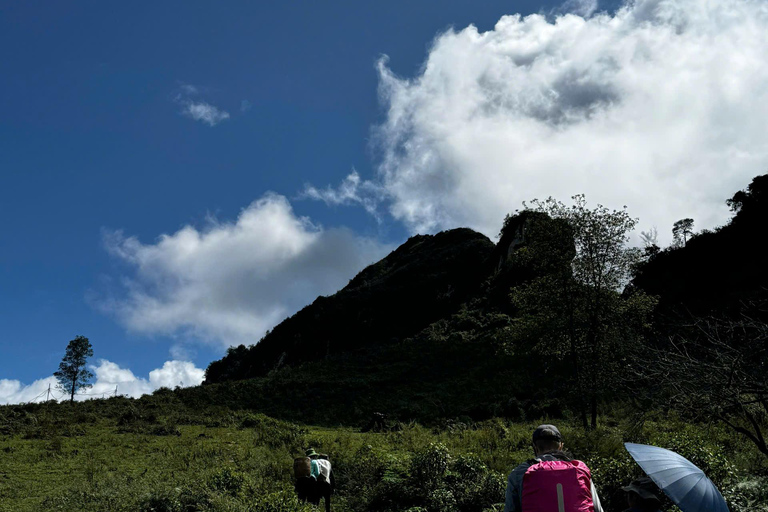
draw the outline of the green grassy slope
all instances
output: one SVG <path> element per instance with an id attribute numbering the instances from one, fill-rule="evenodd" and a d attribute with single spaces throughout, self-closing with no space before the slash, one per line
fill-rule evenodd
<path id="1" fill-rule="evenodd" d="M 529 436 L 535 425 L 548 418 L 519 423 L 496 419 L 478 422 L 456 420 L 428 429 L 416 423 L 393 423 L 387 431 L 363 433 L 356 429 L 303 426 L 279 421 L 260 414 L 211 406 L 192 411 L 174 392 L 166 390 L 140 400 L 112 399 L 73 404 L 47 404 L 0 407 L 0 511 L 122 512 L 261 511 L 288 512 L 310 510 L 296 502 L 291 479 L 292 459 L 310 445 L 330 455 L 338 483 L 334 511 L 438 511 L 477 512 L 499 510 L 506 474 L 516 464 L 530 457 Z M 604 418 L 604 427 L 587 435 L 567 419 L 558 421 L 571 451 L 590 465 L 607 509 L 619 511 L 623 497 L 619 488 L 640 472 L 622 448 L 622 441 L 646 442 L 675 449 L 703 467 L 726 494 L 735 512 L 767 510 L 766 463 L 752 454 L 749 447 L 720 429 L 688 425 L 670 418 L 648 415 L 641 424 L 633 420 Z"/>

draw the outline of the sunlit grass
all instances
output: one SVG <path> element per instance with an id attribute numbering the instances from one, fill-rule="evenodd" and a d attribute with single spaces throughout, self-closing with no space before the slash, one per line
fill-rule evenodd
<path id="1" fill-rule="evenodd" d="M 297 502 L 292 486 L 292 460 L 310 446 L 330 455 L 338 484 L 333 509 L 340 512 L 407 510 L 478 512 L 500 508 L 506 474 L 518 463 L 531 457 L 530 432 L 547 418 L 515 423 L 500 418 L 475 423 L 467 418 L 447 421 L 434 427 L 392 421 L 385 431 L 364 433 L 355 428 L 299 426 L 247 411 L 209 410 L 198 414 L 183 408 L 168 393 L 142 401 L 112 400 L 81 406 L 30 406 L 0 409 L 0 511 L 125 512 L 255 511 L 292 512 L 307 509 Z M 706 469 L 731 502 L 733 511 L 765 510 L 766 465 L 749 444 L 720 427 L 694 426 L 670 417 L 649 415 L 641 425 L 634 419 L 601 418 L 599 430 L 585 433 L 575 421 L 556 420 L 575 456 L 588 462 L 607 508 L 623 506 L 621 487 L 640 472 L 623 448 L 623 441 L 645 442 L 675 449 Z"/>

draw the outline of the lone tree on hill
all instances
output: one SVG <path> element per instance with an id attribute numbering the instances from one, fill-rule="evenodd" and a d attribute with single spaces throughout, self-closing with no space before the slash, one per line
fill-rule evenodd
<path id="1" fill-rule="evenodd" d="M 673 226 L 673 231 L 674 245 L 678 247 L 682 247 L 686 245 L 688 239 L 692 236 L 694 221 L 692 218 L 685 218 L 675 222 Z"/>
<path id="2" fill-rule="evenodd" d="M 92 387 L 88 380 L 93 379 L 93 374 L 86 369 L 86 358 L 93 356 L 93 349 L 87 337 L 78 335 L 74 339 L 70 341 L 66 349 L 66 354 L 59 365 L 59 369 L 54 374 L 58 381 L 57 388 L 62 390 L 70 395 L 70 401 L 73 402 L 76 392 L 80 389 Z"/>

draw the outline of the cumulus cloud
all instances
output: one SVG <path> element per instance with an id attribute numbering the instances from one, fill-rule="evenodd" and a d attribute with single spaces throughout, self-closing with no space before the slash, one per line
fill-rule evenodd
<path id="1" fill-rule="evenodd" d="M 162 235 L 156 242 L 147 244 L 119 232 L 106 234 L 106 245 L 110 253 L 132 267 L 131 276 L 124 281 L 124 290 L 121 294 L 101 299 L 98 303 L 102 309 L 112 313 L 131 330 L 148 334 L 183 335 L 224 345 L 256 343 L 267 330 L 320 295 L 334 293 L 359 271 L 385 254 L 390 248 L 376 241 L 360 237 L 345 229 L 325 229 L 295 215 L 287 198 L 274 194 L 268 194 L 243 209 L 235 222 L 224 222 L 212 219 L 206 228 L 186 226 L 174 233 Z"/>
<path id="2" fill-rule="evenodd" d="M 198 102 L 190 101 L 185 101 L 182 113 L 186 116 L 194 120 L 203 122 L 212 127 L 224 120 L 228 119 L 230 115 L 228 112 L 221 110 L 214 106 L 202 101 Z"/>
<path id="3" fill-rule="evenodd" d="M 0 404 L 10 404 L 27 402 L 45 400 L 49 387 L 54 391 L 57 381 L 55 377 L 51 376 L 46 378 L 37 380 L 29 385 L 23 385 L 19 380 L 0 379 Z"/>
<path id="4" fill-rule="evenodd" d="M 137 397 L 151 393 L 161 387 L 186 387 L 200 385 L 204 378 L 204 370 L 187 361 L 166 361 L 162 367 L 151 371 L 148 378 L 141 378 L 134 375 L 132 371 L 107 360 L 100 360 L 98 365 L 89 366 L 95 376 L 92 387 L 81 391 L 76 396 L 76 400 L 83 400 L 113 396 L 116 390 L 119 395 Z M 11 404 L 29 402 L 39 402 L 49 398 L 48 390 L 50 385 L 51 393 L 50 398 L 61 400 L 69 399 L 61 390 L 56 389 L 57 379 L 51 376 L 26 385 L 17 380 L 0 379 L 0 404 Z"/>
<path id="5" fill-rule="evenodd" d="M 390 212 L 416 233 L 466 225 L 490 235 L 497 232 L 505 214 L 519 208 L 524 200 L 554 196 L 562 200 L 581 192 L 591 201 L 615 207 L 627 205 L 631 214 L 640 218 L 640 230 L 659 225 L 661 242 L 668 242 L 673 221 L 692 216 L 699 228 L 712 227 L 728 220 L 725 199 L 768 169 L 768 11 L 768 3 L 762 0 L 722 0 L 714 3 L 695 0 L 635 0 L 612 14 L 592 14 L 597 4 L 583 0 L 571 2 L 587 18 L 571 13 L 552 17 L 511 15 L 500 19 L 493 30 L 482 33 L 472 26 L 437 36 L 420 73 L 412 78 L 395 76 L 384 59 L 379 63 L 380 97 L 388 112 L 385 122 L 375 130 L 383 154 L 378 177 L 390 203 Z"/>

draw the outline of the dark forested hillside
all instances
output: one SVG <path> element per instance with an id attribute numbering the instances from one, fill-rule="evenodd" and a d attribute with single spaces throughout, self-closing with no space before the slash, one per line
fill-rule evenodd
<path id="1" fill-rule="evenodd" d="M 477 291 L 493 264 L 494 244 L 485 236 L 469 229 L 456 229 L 432 235 L 414 236 L 382 260 L 364 269 L 341 290 L 332 296 L 318 298 L 311 304 L 277 326 L 255 346 L 231 348 L 222 360 L 211 363 L 206 374 L 206 382 L 211 383 L 262 376 L 279 367 L 320 360 L 336 354 L 378 345 L 392 343 L 415 334 L 434 321 L 448 316 Z"/>
<path id="2" fill-rule="evenodd" d="M 768 293 L 768 267 L 766 263 L 765 230 L 768 219 L 768 175 L 762 175 L 755 178 L 745 190 L 737 192 L 727 203 L 735 214 L 728 224 L 716 230 L 696 234 L 682 247 L 669 248 L 651 257 L 638 271 L 632 286 L 660 298 L 659 312 L 674 322 L 677 317 L 734 315 L 744 311 L 749 304 L 763 301 Z"/>
<path id="3" fill-rule="evenodd" d="M 320 298 L 277 326 L 256 345 L 233 347 L 222 360 L 212 362 L 206 372 L 206 386 L 182 394 L 190 403 L 216 401 L 234 408 L 253 408 L 284 419 L 300 418 L 317 423 L 360 423 L 378 410 L 398 418 L 425 421 L 464 415 L 477 419 L 497 415 L 515 417 L 571 411 L 586 421 L 587 395 L 593 425 L 599 409 L 610 403 L 625 403 L 639 398 L 631 391 L 632 360 L 646 358 L 646 339 L 663 350 L 671 333 L 680 334 L 681 314 L 687 317 L 743 312 L 743 304 L 765 297 L 768 281 L 768 266 L 764 265 L 761 235 L 768 210 L 768 176 L 761 176 L 727 202 L 736 214 L 727 225 L 715 231 L 695 234 L 684 246 L 654 251 L 638 265 L 640 250 L 626 247 L 613 255 L 633 260 L 634 278 L 622 296 L 613 287 L 598 289 L 573 269 L 591 269 L 584 243 L 593 226 L 607 227 L 617 220 L 629 219 L 628 213 L 570 207 L 551 217 L 545 210 L 526 210 L 506 218 L 497 244 L 470 229 L 456 229 L 433 235 L 415 236 L 380 261 L 363 270 L 336 294 Z M 624 231 L 604 248 L 625 244 Z M 660 314 L 651 322 L 653 308 Z"/>
<path id="4" fill-rule="evenodd" d="M 509 295 L 511 288 L 554 272 L 563 273 L 574 253 L 571 235 L 565 224 L 544 214 L 526 211 L 506 219 L 498 245 L 470 229 L 457 229 L 430 236 L 414 236 L 381 261 L 365 269 L 337 294 L 319 299 L 276 327 L 256 346 L 231 348 L 224 359 L 211 363 L 207 371 L 207 385 L 181 394 L 191 402 L 214 400 L 234 408 L 253 408 L 284 419 L 299 418 L 321 424 L 360 423 L 378 410 L 394 417 L 424 421 L 465 415 L 477 419 L 500 415 L 521 417 L 525 414 L 560 413 L 561 402 L 555 396 L 568 386 L 569 372 L 552 365 L 537 364 L 538 355 L 515 351 L 512 325 L 516 311 Z M 546 378 L 549 385 L 543 389 L 534 383 Z"/>

